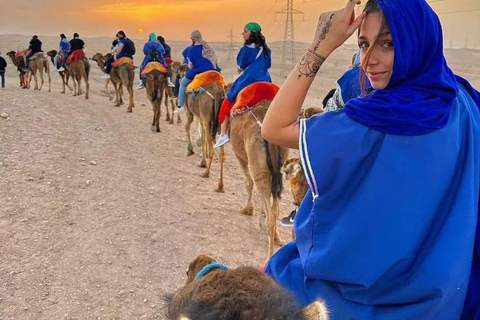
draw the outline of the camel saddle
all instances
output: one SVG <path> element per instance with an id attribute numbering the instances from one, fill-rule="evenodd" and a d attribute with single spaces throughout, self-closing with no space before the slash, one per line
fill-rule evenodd
<path id="1" fill-rule="evenodd" d="M 81 58 L 86 58 L 86 56 L 83 50 L 81 49 L 77 50 L 76 50 L 68 57 L 66 62 L 69 64 Z"/>
<path id="2" fill-rule="evenodd" d="M 165 58 L 165 60 L 167 64 L 168 68 L 169 67 L 174 63 L 174 60 L 171 58 Z"/>
<path id="3" fill-rule="evenodd" d="M 31 61 L 33 61 L 39 59 L 44 59 L 45 57 L 44 53 L 42 52 L 38 52 L 34 54 L 28 59 Z"/>
<path id="4" fill-rule="evenodd" d="M 217 71 L 211 70 L 213 71 L 207 71 L 196 75 L 192 82 L 187 86 L 187 92 L 193 92 L 197 91 L 203 87 L 213 83 L 217 83 L 219 86 L 224 87 L 226 84 L 225 80 L 222 74 Z"/>
<path id="5" fill-rule="evenodd" d="M 128 57 L 123 57 L 114 61 L 112 64 L 113 67 L 119 67 L 128 64 L 134 67 L 134 63 L 132 59 Z"/>
<path id="6" fill-rule="evenodd" d="M 155 62 L 149 62 L 142 71 L 141 73 L 142 77 L 154 70 L 160 71 L 162 73 L 168 73 L 168 71 L 166 67 L 162 64 L 158 62 L 154 61 Z"/>
<path id="7" fill-rule="evenodd" d="M 236 101 L 231 110 L 231 115 L 233 116 L 244 113 L 263 100 L 273 100 L 280 88 L 276 84 L 267 82 L 256 82 L 246 87 L 240 91 L 237 97 Z"/>

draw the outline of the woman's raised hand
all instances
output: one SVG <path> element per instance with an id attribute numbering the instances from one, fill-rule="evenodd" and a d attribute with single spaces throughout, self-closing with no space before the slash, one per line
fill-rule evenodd
<path id="1" fill-rule="evenodd" d="M 339 47 L 358 29 L 366 15 L 364 12 L 355 19 L 354 14 L 355 6 L 361 4 L 361 0 L 349 0 L 345 8 L 340 10 L 322 13 L 319 18 L 318 24 L 316 30 L 314 39 L 309 49 L 324 58 L 328 57 L 333 51 Z"/>

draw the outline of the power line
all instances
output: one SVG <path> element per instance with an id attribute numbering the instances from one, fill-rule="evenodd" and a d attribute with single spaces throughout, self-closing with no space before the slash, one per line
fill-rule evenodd
<path id="1" fill-rule="evenodd" d="M 286 14 L 285 30 L 284 34 L 282 55 L 280 75 L 283 76 L 287 70 L 292 70 L 296 61 L 295 56 L 294 28 L 294 24 L 293 15 L 301 15 L 304 19 L 304 13 L 300 11 L 293 8 L 293 0 L 287 0 L 287 8 L 283 10 L 276 13 L 277 14 Z"/>

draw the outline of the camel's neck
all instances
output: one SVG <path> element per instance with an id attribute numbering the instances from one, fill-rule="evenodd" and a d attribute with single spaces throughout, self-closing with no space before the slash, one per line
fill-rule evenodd
<path id="1" fill-rule="evenodd" d="M 10 56 L 9 56 L 13 64 L 17 67 L 18 67 L 18 65 L 17 61 L 14 57 Z"/>
<path id="2" fill-rule="evenodd" d="M 103 70 L 105 66 L 105 60 L 102 56 L 102 58 L 100 58 L 97 60 L 97 64 L 101 70 Z"/>

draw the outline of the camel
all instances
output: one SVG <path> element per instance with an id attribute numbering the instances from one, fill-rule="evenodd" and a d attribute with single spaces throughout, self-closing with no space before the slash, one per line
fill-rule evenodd
<path id="1" fill-rule="evenodd" d="M 177 107 L 178 101 L 177 97 L 174 96 L 174 88 L 167 86 L 165 88 L 165 92 L 167 99 L 165 99 L 166 117 L 166 121 L 170 124 L 174 124 L 174 115 L 173 113 Z M 177 61 L 176 61 L 170 66 L 171 76 L 171 80 L 174 82 L 177 75 L 180 75 L 180 77 L 183 77 L 188 69 L 188 66 L 184 65 Z M 182 122 L 180 115 L 177 115 L 177 124 Z M 170 118 L 169 103 L 172 111 L 172 115 Z"/>
<path id="2" fill-rule="evenodd" d="M 89 60 L 92 60 L 96 62 L 102 72 L 104 72 L 104 70 L 106 62 L 112 55 L 111 53 L 107 53 L 106 55 L 102 55 L 101 53 L 97 53 Z M 113 99 L 113 96 L 110 91 L 109 89 L 109 85 L 111 82 L 110 78 L 109 80 L 108 78 L 105 83 L 105 88 L 108 95 L 110 101 L 114 100 Z"/>
<path id="3" fill-rule="evenodd" d="M 221 105 L 225 97 L 225 92 L 224 88 L 216 83 L 212 83 L 203 87 L 206 93 L 197 93 L 194 98 L 193 94 L 189 93 L 185 104 L 187 121 L 185 128 L 187 134 L 188 146 L 188 157 L 194 154 L 190 130 L 195 116 L 199 119 L 201 130 L 202 145 L 203 151 L 200 166 L 206 169 L 202 176 L 206 178 L 210 176 L 211 165 L 215 154 L 213 146 L 219 129 L 218 115 L 220 110 Z M 219 152 L 220 168 L 220 177 L 216 191 L 219 192 L 224 192 L 223 175 L 223 168 L 225 160 L 225 153 L 223 145 Z"/>
<path id="4" fill-rule="evenodd" d="M 34 91 L 35 90 L 41 91 L 44 83 L 44 77 L 43 72 L 47 73 L 49 89 L 48 92 L 51 92 L 51 82 L 50 69 L 48 61 L 43 52 L 39 52 L 35 54 L 30 58 L 30 69 L 27 73 L 27 78 L 29 74 L 29 82 L 33 76 L 35 83 Z M 41 82 L 38 86 L 37 74 L 39 74 Z M 26 55 L 25 51 L 22 55 Z"/>
<path id="5" fill-rule="evenodd" d="M 152 127 L 152 131 L 160 132 L 159 120 L 161 115 L 161 104 L 166 85 L 166 74 L 156 69 L 155 69 L 145 74 L 147 78 L 145 81 L 145 85 L 148 99 L 152 105 L 154 114 L 153 118 Z"/>
<path id="6" fill-rule="evenodd" d="M 72 91 L 72 88 L 69 86 L 68 81 L 70 77 L 70 74 L 68 70 L 64 70 L 66 71 L 60 71 L 58 72 L 62 80 L 62 89 L 61 93 L 65 93 L 65 87 L 68 87 L 69 90 Z M 52 64 L 55 65 L 54 59 L 57 54 L 57 51 L 55 50 L 50 50 L 52 51 L 48 51 L 47 54 L 51 59 Z"/>
<path id="7" fill-rule="evenodd" d="M 328 320 L 329 316 L 327 306 L 322 300 L 318 300 L 303 308 L 298 304 L 292 294 L 283 288 L 267 275 L 252 267 L 243 266 L 235 269 L 231 269 L 217 262 L 211 257 L 204 255 L 200 255 L 190 264 L 187 273 L 186 285 L 174 294 L 164 296 L 166 316 L 168 320 L 202 320 L 213 319 L 236 320 L 269 320 L 273 319 L 294 320 Z"/>
<path id="8" fill-rule="evenodd" d="M 262 205 L 262 213 L 260 222 L 261 226 L 265 218 L 267 232 L 269 237 L 268 242 L 268 252 L 267 259 L 273 255 L 275 244 L 283 245 L 277 227 L 277 223 L 280 209 L 279 205 L 281 194 L 283 190 L 283 185 L 281 169 L 284 160 L 288 158 L 289 149 L 268 143 L 261 135 L 261 126 L 257 123 L 257 119 L 262 123 L 271 101 L 267 100 L 262 100 L 254 106 L 251 111 L 242 113 L 235 115 L 230 124 L 230 136 L 232 148 L 244 174 L 244 180 L 248 195 L 246 205 L 240 208 L 240 213 L 248 215 L 252 215 L 254 210 L 252 199 L 253 189 L 254 185 Z"/>
<path id="9" fill-rule="evenodd" d="M 119 107 L 123 102 L 122 98 L 123 94 L 123 86 L 125 86 L 129 93 L 129 104 L 127 108 L 127 112 L 129 113 L 133 112 L 134 102 L 134 91 L 133 89 L 135 73 L 134 71 L 135 67 L 129 63 L 125 63 L 125 64 L 117 66 L 112 67 L 110 74 L 112 83 L 115 89 L 116 95 L 115 106 Z"/>
<path id="10" fill-rule="evenodd" d="M 15 55 L 16 55 L 15 51 L 11 51 L 7 53 L 7 56 L 9 56 L 13 64 L 17 67 L 17 71 L 19 72 L 20 87 L 23 89 L 27 89 L 30 87 L 28 79 L 24 70 L 26 67 L 25 59 L 24 56 L 20 55 L 16 58 Z"/>
<path id="11" fill-rule="evenodd" d="M 71 75 L 72 79 L 74 85 L 73 96 L 78 96 L 84 93 L 81 89 L 81 80 L 84 79 L 86 88 L 85 95 L 85 99 L 89 99 L 89 82 L 90 64 L 87 58 L 85 56 L 79 57 L 75 60 L 66 65 L 68 70 Z"/>

